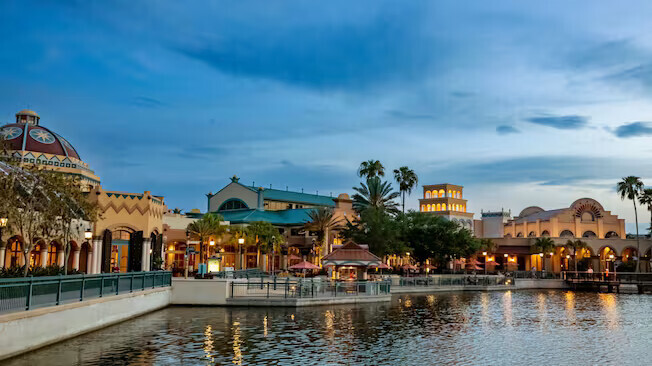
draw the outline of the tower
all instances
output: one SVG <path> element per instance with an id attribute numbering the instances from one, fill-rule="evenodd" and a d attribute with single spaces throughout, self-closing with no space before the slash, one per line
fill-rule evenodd
<path id="1" fill-rule="evenodd" d="M 467 212 L 467 200 L 463 198 L 463 186 L 444 183 L 446 184 L 426 185 L 423 186 L 423 198 L 419 199 L 420 211 L 441 216 L 458 223 L 463 227 L 473 231 L 473 213 Z"/>

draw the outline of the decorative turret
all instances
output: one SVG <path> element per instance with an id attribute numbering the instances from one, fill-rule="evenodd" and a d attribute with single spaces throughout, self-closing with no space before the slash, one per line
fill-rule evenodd
<path id="1" fill-rule="evenodd" d="M 40 117 L 37 113 L 31 110 L 25 109 L 16 113 L 16 123 L 25 124 L 39 125 Z"/>

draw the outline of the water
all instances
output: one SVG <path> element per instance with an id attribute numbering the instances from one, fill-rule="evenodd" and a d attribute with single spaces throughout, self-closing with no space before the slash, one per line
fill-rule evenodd
<path id="1" fill-rule="evenodd" d="M 650 365 L 649 348 L 652 344 L 652 296 L 585 293 L 557 291 L 509 291 L 395 296 L 391 303 L 304 308 L 277 308 L 269 309 L 182 307 L 172 307 L 60 343 L 8 361 L 6 365 L 203 365 L 226 364 L 317 365 L 419 365 L 442 364 L 469 365 L 591 365 L 595 364 Z"/>

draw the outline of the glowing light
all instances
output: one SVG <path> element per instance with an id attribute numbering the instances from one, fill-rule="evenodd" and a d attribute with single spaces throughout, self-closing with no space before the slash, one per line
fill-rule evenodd
<path id="1" fill-rule="evenodd" d="M 239 238 L 238 241 L 238 243 L 242 245 L 242 243 L 243 245 L 245 241 L 244 238 Z"/>
<path id="2" fill-rule="evenodd" d="M 486 256 L 487 254 L 486 250 L 485 252 L 484 250 L 482 253 L 483 256 Z"/>
<path id="3" fill-rule="evenodd" d="M 215 245 L 215 241 L 211 239 L 209 243 L 210 246 L 214 246 Z"/>

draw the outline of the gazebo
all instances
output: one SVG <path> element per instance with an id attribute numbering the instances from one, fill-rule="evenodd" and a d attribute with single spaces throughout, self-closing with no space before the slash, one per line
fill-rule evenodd
<path id="1" fill-rule="evenodd" d="M 373 266 L 380 266 L 382 263 L 381 259 L 364 248 L 359 245 L 349 241 L 348 243 L 330 253 L 322 258 L 322 265 L 326 267 L 333 267 L 332 276 L 333 279 L 349 279 L 353 280 L 358 279 L 367 280 L 367 268 Z"/>

